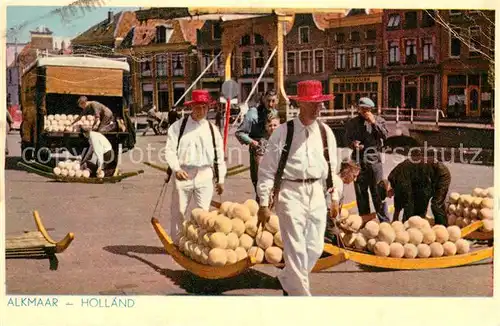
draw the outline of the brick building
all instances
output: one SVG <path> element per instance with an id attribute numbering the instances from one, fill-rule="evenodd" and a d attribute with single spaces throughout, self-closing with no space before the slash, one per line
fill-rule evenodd
<path id="1" fill-rule="evenodd" d="M 488 71 L 494 59 L 494 27 L 495 15 L 494 10 L 439 10 L 439 17 L 447 23 L 441 29 L 441 52 L 442 90 L 441 99 L 442 103 L 441 108 L 450 116 L 489 116 L 494 104 L 494 86 L 488 82 Z"/>
<path id="2" fill-rule="evenodd" d="M 440 74 L 440 68 L 441 54 L 439 50 L 441 46 L 440 26 L 435 20 L 436 10 L 384 10 L 383 15 L 383 52 L 384 95 L 383 106 L 393 108 L 397 107 L 423 109 L 434 109 L 440 106 L 441 79 Z"/>
<path id="3" fill-rule="evenodd" d="M 329 109 L 345 109 L 353 105 L 362 97 L 370 97 L 378 107 L 382 105 L 382 47 L 383 43 L 382 20 L 382 10 L 374 9 L 351 9 L 329 20 L 329 27 L 326 31 L 327 37 L 327 72 L 329 76 L 329 92 L 335 95 L 335 99 L 330 104 Z"/>

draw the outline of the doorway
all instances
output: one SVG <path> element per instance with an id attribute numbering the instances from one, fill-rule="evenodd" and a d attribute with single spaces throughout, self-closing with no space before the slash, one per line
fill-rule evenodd
<path id="1" fill-rule="evenodd" d="M 479 116 L 480 114 L 480 104 L 479 87 L 475 86 L 470 86 L 467 90 L 467 101 L 466 112 L 467 116 Z"/>

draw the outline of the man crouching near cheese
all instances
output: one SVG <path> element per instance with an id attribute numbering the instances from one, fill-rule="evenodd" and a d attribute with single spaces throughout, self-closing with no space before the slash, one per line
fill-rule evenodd
<path id="1" fill-rule="evenodd" d="M 289 96 L 298 102 L 300 109 L 299 116 L 279 126 L 270 137 L 268 150 L 264 155 L 258 173 L 258 193 L 260 200 L 260 207 L 258 213 L 258 225 L 265 224 L 271 216 L 270 195 L 276 210 L 284 246 L 284 255 L 285 267 L 278 277 L 283 289 L 284 295 L 311 296 L 309 281 L 309 275 L 323 251 L 327 211 L 327 204 L 325 200 L 327 193 L 332 193 L 342 185 L 332 185 L 340 182 L 337 176 L 337 149 L 336 140 L 330 128 L 317 120 L 324 101 L 332 100 L 333 96 L 322 94 L 322 84 L 318 81 L 304 81 L 298 83 L 298 96 Z"/>
<path id="2" fill-rule="evenodd" d="M 89 142 L 89 147 L 85 155 L 81 161 L 81 165 L 83 169 L 89 168 L 91 172 L 91 176 L 96 176 L 101 178 L 112 175 L 115 169 L 111 168 L 114 158 L 114 154 L 111 143 L 109 141 L 104 135 L 98 132 L 94 131 L 87 127 L 82 127 L 81 132 Z"/>
<path id="3" fill-rule="evenodd" d="M 172 172 L 175 176 L 175 189 L 173 195 L 171 209 L 171 227 L 170 232 L 176 244 L 179 240 L 186 211 L 192 197 L 194 197 L 196 206 L 207 211 L 210 206 L 214 188 L 213 181 L 215 173 L 216 190 L 219 195 L 223 193 L 223 186 L 226 173 L 222 138 L 218 129 L 206 119 L 209 106 L 214 103 L 207 90 L 193 90 L 192 95 L 192 101 L 185 102 L 184 105 L 193 107 L 191 115 L 175 122 L 168 129 L 166 149 L 166 160 L 170 169 L 169 176 Z"/>

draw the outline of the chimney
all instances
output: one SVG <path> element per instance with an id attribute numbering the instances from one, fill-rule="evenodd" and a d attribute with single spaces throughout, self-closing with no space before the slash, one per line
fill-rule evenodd
<path id="1" fill-rule="evenodd" d="M 108 24 L 114 23 L 113 22 L 113 18 L 114 14 L 113 16 L 113 11 L 108 11 Z"/>

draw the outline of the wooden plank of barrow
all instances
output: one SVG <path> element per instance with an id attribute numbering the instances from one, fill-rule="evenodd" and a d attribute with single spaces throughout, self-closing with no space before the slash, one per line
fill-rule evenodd
<path id="1" fill-rule="evenodd" d="M 347 255 L 348 259 L 363 265 L 389 269 L 419 270 L 426 269 L 432 269 L 453 267 L 465 265 L 477 262 L 489 258 L 493 257 L 493 248 L 488 248 L 479 250 L 466 254 L 443 257 L 429 258 L 414 258 L 416 259 L 401 258 L 383 257 L 374 255 L 340 248 L 329 244 L 325 246 L 325 252 L 333 255 L 337 255 L 343 252 Z"/>

